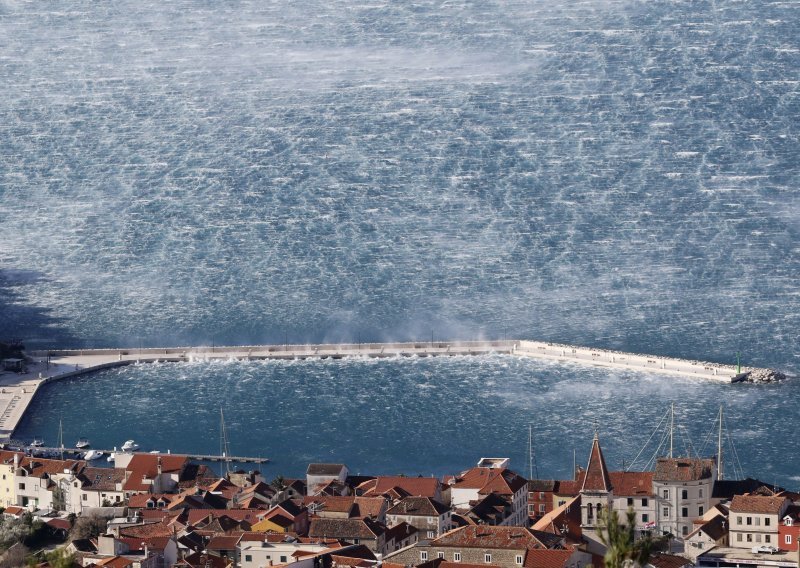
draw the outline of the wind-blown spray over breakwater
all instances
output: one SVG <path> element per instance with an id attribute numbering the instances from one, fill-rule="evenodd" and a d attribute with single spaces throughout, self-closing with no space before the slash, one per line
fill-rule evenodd
<path id="1" fill-rule="evenodd" d="M 70 378 L 111 368 L 143 362 L 178 362 L 222 360 L 274 360 L 341 359 L 347 357 L 380 358 L 401 357 L 445 357 L 485 355 L 495 353 L 549 359 L 586 365 L 627 369 L 657 374 L 707 379 L 725 382 L 743 381 L 752 375 L 765 382 L 781 378 L 783 374 L 767 369 L 743 369 L 733 366 L 681 359 L 594 349 L 583 347 L 531 341 L 504 340 L 477 342 L 437 342 L 294 345 L 227 346 L 201 347 L 35 351 L 30 353 L 37 361 L 26 377 L 18 379 L 18 384 L 6 381 L 12 398 L 8 399 L 0 417 L 0 437 L 11 438 L 41 386 L 55 380 Z"/>

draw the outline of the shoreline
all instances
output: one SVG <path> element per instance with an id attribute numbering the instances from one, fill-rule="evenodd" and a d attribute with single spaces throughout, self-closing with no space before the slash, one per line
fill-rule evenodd
<path id="1" fill-rule="evenodd" d="M 586 365 L 630 370 L 666 376 L 677 376 L 731 383 L 741 379 L 743 373 L 774 374 L 772 370 L 747 367 L 739 369 L 730 365 L 545 342 L 522 340 L 490 341 L 322 344 L 314 345 L 275 345 L 116 349 L 92 349 L 33 351 L 27 353 L 28 358 L 33 360 L 25 373 L 0 373 L 0 441 L 10 441 L 41 386 L 59 380 L 90 374 L 107 369 L 140 363 L 204 361 L 219 360 L 252 360 L 339 359 L 353 357 L 377 358 L 406 357 L 475 356 L 496 353 L 513 356 L 568 362 Z"/>

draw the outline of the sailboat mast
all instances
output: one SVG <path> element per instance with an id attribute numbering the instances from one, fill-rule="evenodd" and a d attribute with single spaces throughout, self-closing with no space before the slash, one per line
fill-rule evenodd
<path id="1" fill-rule="evenodd" d="M 224 419 L 224 414 L 221 406 L 220 411 L 221 431 L 220 448 L 221 456 L 225 463 L 225 472 L 229 477 L 230 471 L 230 462 L 228 458 L 228 443 L 227 436 Z"/>
<path id="2" fill-rule="evenodd" d="M 724 477 L 723 456 L 722 434 L 723 424 L 723 408 L 720 404 L 719 415 L 718 445 L 718 450 L 717 454 L 718 458 L 718 479 L 723 481 Z"/>
<path id="3" fill-rule="evenodd" d="M 60 417 L 59 424 L 59 440 L 60 454 L 60 458 L 63 462 L 64 458 L 64 454 L 63 433 L 63 429 L 62 420 Z"/>
<path id="4" fill-rule="evenodd" d="M 669 432 L 670 441 L 669 458 L 672 459 L 673 457 L 673 448 L 674 426 L 674 401 L 671 405 L 670 434 Z"/>
<path id="5" fill-rule="evenodd" d="M 529 479 L 538 479 L 538 469 L 536 465 L 534 452 L 533 445 L 532 430 L 532 426 L 533 425 L 529 424 L 529 446 L 528 450 L 529 456 Z"/>

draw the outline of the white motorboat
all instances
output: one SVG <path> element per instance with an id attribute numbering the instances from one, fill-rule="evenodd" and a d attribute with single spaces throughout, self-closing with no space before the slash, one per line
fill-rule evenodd
<path id="1" fill-rule="evenodd" d="M 74 446 L 78 449 L 86 449 L 90 447 L 90 441 L 86 438 L 80 438 Z"/>
<path id="2" fill-rule="evenodd" d="M 84 455 L 83 459 L 87 461 L 90 461 L 98 459 L 104 456 L 104 452 L 97 450 L 90 450 Z"/>
<path id="3" fill-rule="evenodd" d="M 30 444 L 31 447 L 40 447 L 44 446 L 44 442 L 43 438 L 39 437 L 34 437 L 33 441 Z"/>
<path id="4" fill-rule="evenodd" d="M 122 445 L 121 450 L 124 452 L 132 452 L 139 449 L 140 446 L 133 440 L 131 439 L 132 440 L 128 440 Z"/>

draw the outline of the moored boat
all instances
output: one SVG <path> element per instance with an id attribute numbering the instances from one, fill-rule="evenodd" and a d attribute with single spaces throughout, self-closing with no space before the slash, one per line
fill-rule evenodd
<path id="1" fill-rule="evenodd" d="M 90 461 L 98 459 L 104 456 L 104 452 L 97 450 L 90 450 L 84 455 L 83 459 L 87 461 Z"/>
<path id="2" fill-rule="evenodd" d="M 75 443 L 75 448 L 80 449 L 86 449 L 90 447 L 90 441 L 86 438 L 81 438 Z"/>
<path id="3" fill-rule="evenodd" d="M 122 445 L 121 450 L 124 452 L 132 452 L 139 449 L 140 446 L 133 440 L 131 439 L 132 440 L 128 440 Z"/>

